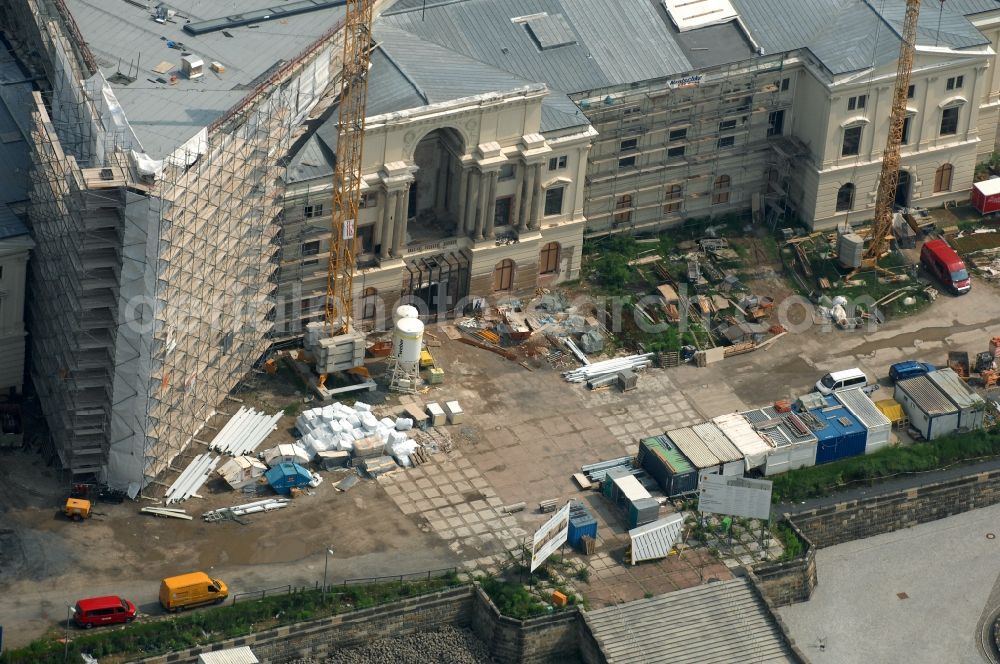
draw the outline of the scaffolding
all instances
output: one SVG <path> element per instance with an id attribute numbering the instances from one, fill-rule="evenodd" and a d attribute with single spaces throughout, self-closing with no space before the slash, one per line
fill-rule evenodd
<path id="1" fill-rule="evenodd" d="M 747 63 L 740 63 L 706 71 L 699 84 L 673 88 L 667 83 L 654 83 L 619 94 L 607 94 L 599 105 L 580 104 L 599 133 L 588 169 L 585 211 L 588 221 L 588 236 L 651 231 L 677 225 L 695 217 L 711 217 L 749 206 L 753 194 L 766 193 L 767 173 L 760 166 L 769 159 L 772 114 L 792 108 L 790 86 L 785 82 L 786 57 L 782 55 Z M 728 177 L 729 186 L 721 189 L 716 186 L 721 176 Z M 712 201 L 717 194 L 723 201 Z"/>
<path id="2" fill-rule="evenodd" d="M 160 162 L 147 156 L 126 122 L 110 122 L 107 98 L 115 94 L 101 74 L 89 66 L 56 2 L 41 2 L 29 18 L 37 23 L 51 90 L 34 94 L 30 222 L 38 246 L 31 265 L 32 374 L 60 461 L 75 475 L 95 475 L 134 496 L 184 450 L 226 397 L 267 351 L 272 331 L 287 158 L 305 117 L 329 100 L 327 84 L 339 61 L 335 29 L 326 33 L 223 117 Z"/>

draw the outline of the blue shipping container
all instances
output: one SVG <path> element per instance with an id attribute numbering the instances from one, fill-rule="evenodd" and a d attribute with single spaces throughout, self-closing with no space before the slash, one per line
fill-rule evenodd
<path id="1" fill-rule="evenodd" d="M 826 425 L 813 431 L 818 439 L 816 461 L 817 465 L 845 458 L 864 454 L 866 445 L 867 429 L 848 409 L 844 407 L 832 396 L 825 397 L 827 408 L 810 409 L 810 414 Z"/>
<path id="2" fill-rule="evenodd" d="M 264 476 L 272 488 L 279 494 L 288 494 L 292 488 L 306 486 L 313 480 L 309 470 L 296 463 L 282 463 L 274 466 L 266 472 Z"/>
<path id="3" fill-rule="evenodd" d="M 579 548 L 582 537 L 586 535 L 594 539 L 597 537 L 597 522 L 582 503 L 577 502 L 571 506 L 568 533 L 568 543 L 575 548 Z"/>

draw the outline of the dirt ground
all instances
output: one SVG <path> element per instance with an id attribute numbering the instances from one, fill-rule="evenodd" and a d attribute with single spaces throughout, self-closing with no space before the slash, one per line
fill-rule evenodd
<path id="1" fill-rule="evenodd" d="M 880 329 L 847 332 L 814 326 L 792 331 L 764 350 L 733 357 L 705 368 L 650 369 L 641 375 L 638 390 L 624 394 L 614 390 L 591 392 L 581 385 L 567 383 L 540 353 L 524 360 L 527 367 L 489 352 L 454 342 L 438 327 L 429 328 L 441 345 L 430 348 L 447 382 L 417 397 L 425 402 L 458 399 L 466 413 L 463 425 L 447 428 L 453 450 L 432 455 L 430 463 L 337 493 L 335 473 L 323 473 L 325 482 L 284 510 L 250 517 L 251 524 L 205 523 L 199 517 L 203 511 L 248 500 L 216 482 L 206 485 L 202 495 L 179 505 L 197 518 L 190 522 L 144 516 L 137 509 L 154 501 L 97 506 L 98 516 L 83 524 L 67 523 L 57 512 L 68 483 L 35 453 L 19 452 L 0 455 L 0 617 L 8 648 L 23 644 L 53 628 L 66 614 L 66 605 L 83 596 L 118 593 L 135 601 L 142 612 L 157 614 L 157 582 L 165 575 L 203 569 L 227 581 L 235 593 L 291 584 L 310 585 L 322 581 L 326 547 L 332 547 L 328 578 L 336 580 L 449 568 L 492 571 L 505 564 L 522 541 L 547 518 L 534 508 L 541 499 L 601 499 L 581 492 L 570 478 L 584 464 L 636 453 L 639 438 L 735 410 L 805 393 L 824 372 L 858 365 L 872 377 L 884 378 L 891 363 L 910 358 L 942 364 L 949 349 L 984 350 L 991 336 L 1000 336 L 1000 307 L 996 287 L 976 280 L 971 293 L 957 299 L 943 293 L 927 311 L 910 318 L 890 321 Z M 620 556 L 624 546 L 622 516 L 613 510 L 595 509 L 600 523 L 598 555 L 589 560 L 595 575 L 579 589 L 604 604 L 725 577 L 728 565 L 704 552 L 692 552 L 655 566 L 623 567 Z M 287 376 L 257 378 L 238 398 L 271 411 L 301 408 L 305 392 Z M 292 415 L 285 416 L 267 443 L 292 442 Z M 362 397 L 392 410 L 399 399 L 378 391 Z M 507 516 L 500 506 L 524 501 L 529 509 Z M 240 404 L 227 401 L 221 409 L 233 414 Z M 226 417 L 220 415 L 210 424 L 220 428 Z"/>

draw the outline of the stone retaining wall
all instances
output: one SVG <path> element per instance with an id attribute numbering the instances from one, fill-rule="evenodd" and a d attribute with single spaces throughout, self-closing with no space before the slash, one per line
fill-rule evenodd
<path id="1" fill-rule="evenodd" d="M 826 507 L 790 514 L 787 518 L 817 547 L 822 548 L 845 542 L 890 532 L 922 523 L 952 516 L 1000 502 L 1000 469 L 967 476 L 953 480 L 934 483 L 911 489 L 858 500 L 849 501 Z"/>
<path id="2" fill-rule="evenodd" d="M 815 547 L 811 542 L 786 515 L 786 521 L 804 543 L 805 553 L 797 559 L 781 562 L 757 564 L 753 568 L 753 578 L 757 588 L 771 605 L 782 606 L 808 600 L 818 582 L 815 557 Z"/>

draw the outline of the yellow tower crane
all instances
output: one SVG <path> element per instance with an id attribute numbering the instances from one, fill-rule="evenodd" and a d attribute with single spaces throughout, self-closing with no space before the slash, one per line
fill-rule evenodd
<path id="1" fill-rule="evenodd" d="M 878 268 L 877 261 L 885 253 L 889 235 L 892 230 L 893 210 L 899 178 L 900 154 L 906 110 L 907 95 L 913 62 L 920 5 L 920 0 L 907 0 L 891 110 L 888 136 L 884 152 L 876 199 L 875 217 L 869 236 L 869 244 L 863 256 L 862 267 Z"/>
<path id="2" fill-rule="evenodd" d="M 325 331 L 328 337 L 350 332 L 353 301 L 353 282 L 358 242 L 356 230 L 362 180 L 362 154 L 365 124 L 368 75 L 372 42 L 373 0 L 347 0 L 343 31 L 343 46 L 340 103 L 338 108 L 337 141 L 333 179 L 333 191 L 330 246 L 325 307 Z M 327 376 L 321 372 L 318 386 L 323 387 Z"/>

